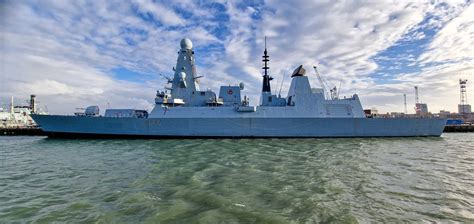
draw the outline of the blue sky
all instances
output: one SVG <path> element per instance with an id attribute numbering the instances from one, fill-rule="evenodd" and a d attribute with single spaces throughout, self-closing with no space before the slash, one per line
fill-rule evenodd
<path id="1" fill-rule="evenodd" d="M 330 82 L 338 84 L 342 78 L 341 95 L 359 94 L 365 108 L 376 107 L 383 111 L 403 111 L 403 94 L 407 93 L 409 106 L 414 103 L 413 86 L 420 86 L 420 98 L 434 112 L 444 109 L 455 111 L 459 97 L 457 80 L 462 77 L 473 81 L 474 59 L 474 5 L 468 1 L 427 2 L 381 1 L 286 1 L 280 0 L 258 1 L 164 1 L 142 0 L 117 2 L 105 1 L 1 1 L 1 81 L 0 98 L 4 104 L 11 95 L 25 100 L 30 93 L 35 93 L 43 104 L 53 113 L 72 113 L 75 108 L 94 104 L 113 107 L 152 108 L 155 91 L 164 87 L 165 79 L 160 75 L 171 76 L 181 38 L 188 37 L 193 41 L 199 75 L 205 75 L 200 86 L 218 91 L 218 86 L 245 82 L 246 93 L 256 105 L 261 85 L 261 55 L 263 51 L 263 38 L 267 36 L 274 90 L 284 78 L 282 95 L 286 94 L 290 78 L 286 76 L 301 63 L 305 66 L 314 88 L 319 85 L 311 67 L 317 65 L 321 74 Z M 474 98 L 471 87 L 468 94 Z"/>

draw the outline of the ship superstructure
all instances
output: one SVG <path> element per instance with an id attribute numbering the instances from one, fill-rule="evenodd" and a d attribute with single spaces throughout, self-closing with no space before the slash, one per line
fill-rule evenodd
<path id="1" fill-rule="evenodd" d="M 219 95 L 210 90 L 201 91 L 197 81 L 200 76 L 197 76 L 196 71 L 194 53 L 192 49 L 192 42 L 188 39 L 181 40 L 181 47 L 174 73 L 174 78 L 169 81 L 173 86 L 162 91 L 157 91 L 155 102 L 155 107 L 148 117 L 153 118 L 163 118 L 173 116 L 180 116 L 191 117 L 196 116 L 196 111 L 200 111 L 199 116 L 236 117 L 242 116 L 255 117 L 307 117 L 330 118 L 339 117 L 364 118 L 365 116 L 357 94 L 344 99 L 325 99 L 323 90 L 319 88 L 311 88 L 306 72 L 302 65 L 298 66 L 291 75 L 291 83 L 287 97 L 282 97 L 272 93 L 270 83 L 272 79 L 268 73 L 269 67 L 268 63 L 269 59 L 267 48 L 265 47 L 263 58 L 264 65 L 263 72 L 262 89 L 259 106 L 250 106 L 246 97 L 242 98 L 244 87 L 243 83 L 237 86 L 228 85 L 220 87 Z M 252 112 L 243 116 L 242 112 Z"/>
<path id="2" fill-rule="evenodd" d="M 15 105 L 13 95 L 11 98 L 10 103 L 8 109 L 0 108 L 0 128 L 28 128 L 37 126 L 33 120 L 30 115 L 35 113 L 38 114 L 48 114 L 42 110 L 37 108 L 36 95 L 30 95 L 29 105 Z"/>
<path id="3" fill-rule="evenodd" d="M 154 109 L 149 113 L 143 110 L 125 109 L 108 109 L 103 117 L 98 115 L 98 108 L 92 107 L 88 116 L 50 116 L 34 115 L 34 119 L 38 122 L 45 132 L 53 136 L 116 136 L 139 137 L 358 137 L 381 136 L 440 136 L 447 120 L 430 118 L 408 119 L 401 118 L 393 119 L 376 119 L 366 118 L 357 94 L 341 99 L 337 97 L 326 98 L 323 88 L 312 88 L 303 65 L 298 66 L 291 75 L 291 83 L 286 98 L 272 93 L 270 83 L 272 79 L 269 73 L 269 56 L 266 44 L 263 56 L 263 72 L 262 89 L 259 106 L 252 106 L 248 99 L 243 93 L 245 84 L 221 86 L 218 95 L 210 89 L 200 90 L 199 79 L 203 77 L 197 75 L 194 50 L 191 40 L 186 38 L 181 41 L 173 78 L 169 78 L 167 83 L 172 85 L 156 92 Z"/>

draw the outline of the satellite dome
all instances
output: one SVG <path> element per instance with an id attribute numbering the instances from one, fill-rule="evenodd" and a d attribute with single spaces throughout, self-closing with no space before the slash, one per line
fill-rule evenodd
<path id="1" fill-rule="evenodd" d="M 183 38 L 185 39 L 182 39 L 180 43 L 181 49 L 192 49 L 192 47 L 193 45 L 191 40 L 187 38 Z"/>

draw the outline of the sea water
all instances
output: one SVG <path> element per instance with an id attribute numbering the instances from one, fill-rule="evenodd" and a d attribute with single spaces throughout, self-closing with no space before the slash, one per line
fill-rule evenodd
<path id="1" fill-rule="evenodd" d="M 112 223 L 310 223 L 334 222 L 339 223 L 394 222 L 474 222 L 474 133 L 447 133 L 439 137 L 411 138 L 349 138 L 327 139 L 246 139 L 108 140 L 51 139 L 43 137 L 0 137 L 0 223 L 28 222 L 47 223 L 55 222 Z"/>

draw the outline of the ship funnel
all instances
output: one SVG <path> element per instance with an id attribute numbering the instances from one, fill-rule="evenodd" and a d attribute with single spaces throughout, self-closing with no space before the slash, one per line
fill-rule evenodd
<path id="1" fill-rule="evenodd" d="M 36 99 L 35 101 L 36 95 L 30 95 L 30 107 L 31 113 L 34 113 L 32 114 L 36 113 Z"/>

